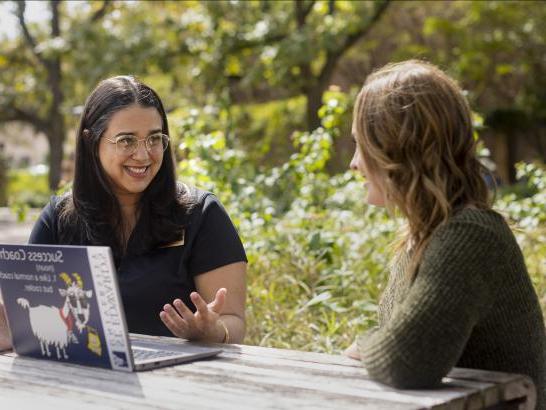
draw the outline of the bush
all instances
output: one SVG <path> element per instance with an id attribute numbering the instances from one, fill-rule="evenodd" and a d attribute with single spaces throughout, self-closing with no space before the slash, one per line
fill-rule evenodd
<path id="1" fill-rule="evenodd" d="M 48 185 L 48 180 L 47 173 L 40 170 L 28 169 L 17 169 L 8 172 L 8 185 L 7 189 L 8 205 L 15 208 L 29 207 L 34 208 L 42 208 L 48 201 L 51 194 Z"/>
<path id="2" fill-rule="evenodd" d="M 235 146 L 233 137 L 229 148 L 224 133 L 217 128 L 222 113 L 193 111 L 176 116 L 170 121 L 185 139 L 178 141 L 179 175 L 182 180 L 213 191 L 220 197 L 240 231 L 249 258 L 246 343 L 265 346 L 329 352 L 338 352 L 349 344 L 357 334 L 375 325 L 378 299 L 386 282 L 391 243 L 398 226 L 383 210 L 365 205 L 362 185 L 350 172 L 332 176 L 325 172 L 334 139 L 338 137 L 339 118 L 345 114 L 348 106 L 342 93 L 331 93 L 320 113 L 323 119 L 323 126 L 312 133 L 293 133 L 292 138 L 296 151 L 285 164 L 271 168 L 251 165 L 244 151 Z M 535 165 L 519 165 L 520 177 L 525 177 L 528 185 L 524 192 L 532 192 L 532 196 L 520 197 L 513 194 L 502 195 L 495 206 L 515 224 L 517 235 L 544 310 L 546 306 L 546 290 L 544 264 L 546 253 L 545 209 L 546 177 L 543 170 Z"/>
<path id="3" fill-rule="evenodd" d="M 513 192 L 506 191 L 496 202 L 496 209 L 504 215 L 511 224 L 519 244 L 523 251 L 527 267 L 536 290 L 539 296 L 543 312 L 546 318 L 546 194 L 546 170 L 543 165 L 520 163 L 516 165 L 517 177 L 520 182 Z M 521 192 L 526 193 L 521 196 Z"/>

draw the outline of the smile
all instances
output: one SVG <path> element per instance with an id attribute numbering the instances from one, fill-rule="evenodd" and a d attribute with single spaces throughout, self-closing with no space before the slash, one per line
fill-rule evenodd
<path id="1" fill-rule="evenodd" d="M 124 166 L 125 171 L 132 177 L 141 178 L 145 176 L 146 176 L 147 172 L 150 167 L 148 166 L 140 167 Z"/>

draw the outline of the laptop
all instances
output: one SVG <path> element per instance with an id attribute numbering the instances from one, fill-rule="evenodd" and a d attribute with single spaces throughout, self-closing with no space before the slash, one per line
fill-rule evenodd
<path id="1" fill-rule="evenodd" d="M 0 244 L 0 289 L 12 338 L 13 349 L 18 355 L 50 360 L 131 372 L 162 367 L 214 356 L 220 353 L 221 349 L 186 343 L 169 343 L 168 339 L 138 338 L 128 333 L 111 251 L 109 247 L 81 246 Z"/>

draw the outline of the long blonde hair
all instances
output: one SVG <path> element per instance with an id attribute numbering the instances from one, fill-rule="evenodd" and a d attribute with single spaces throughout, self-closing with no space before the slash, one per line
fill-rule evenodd
<path id="1" fill-rule="evenodd" d="M 354 126 L 357 142 L 368 171 L 380 178 L 388 207 L 397 209 L 407 218 L 407 229 L 399 244 L 399 249 L 412 249 L 412 255 L 408 275 L 413 279 L 417 271 L 422 254 L 433 232 L 444 223 L 459 209 L 469 206 L 488 210 L 491 206 L 487 187 L 483 178 L 485 170 L 477 158 L 470 109 L 462 91 L 455 81 L 434 65 L 418 60 L 409 61 L 387 65 L 369 76 L 357 98 L 354 110 Z"/>

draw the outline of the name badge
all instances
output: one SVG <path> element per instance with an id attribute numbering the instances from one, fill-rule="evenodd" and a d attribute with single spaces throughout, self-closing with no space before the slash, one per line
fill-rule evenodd
<path id="1" fill-rule="evenodd" d="M 185 230 L 183 230 L 182 233 L 182 237 L 180 240 L 164 245 L 160 247 L 162 248 L 175 247 L 179 246 L 183 246 L 185 243 Z"/>

